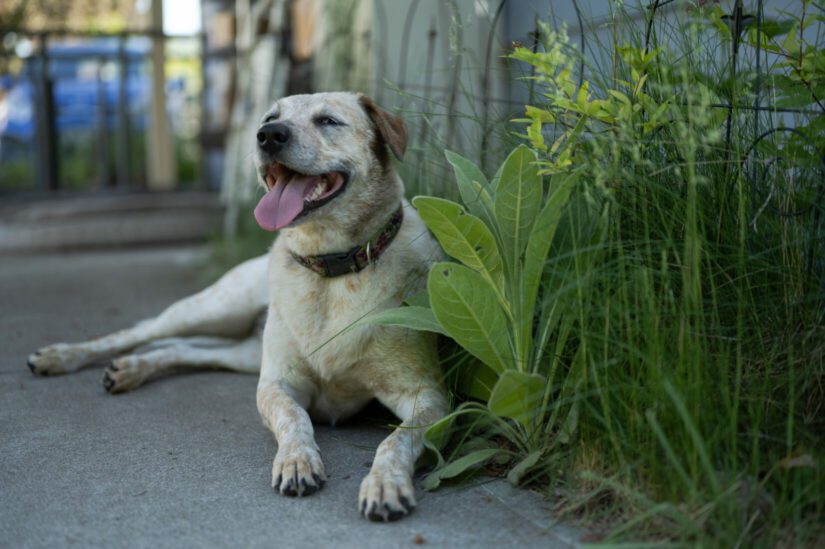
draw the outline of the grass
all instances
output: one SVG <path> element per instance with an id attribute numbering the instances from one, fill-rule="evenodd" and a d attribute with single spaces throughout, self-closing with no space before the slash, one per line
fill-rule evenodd
<path id="1" fill-rule="evenodd" d="M 527 74 L 523 62 L 535 65 L 537 79 L 528 83 L 543 95 L 525 112 L 523 122 L 495 124 L 491 130 L 505 134 L 494 154 L 500 158 L 513 141 L 528 142 L 539 157 L 547 197 L 559 178 L 574 174 L 578 183 L 545 264 L 530 332 L 537 353 L 528 371 L 516 360 L 507 381 L 514 388 L 542 379 L 542 399 L 532 420 L 509 418 L 493 395 L 474 399 L 454 385 L 465 404 L 455 424 L 461 434 L 442 452 L 444 461 L 480 465 L 495 454 L 515 483 L 533 485 L 558 502 L 559 516 L 579 518 L 594 534 L 588 539 L 612 543 L 685 544 L 707 546 L 816 546 L 825 540 L 825 418 L 823 414 L 825 358 L 825 241 L 822 165 L 825 76 L 823 2 L 805 2 L 781 21 L 762 20 L 766 38 L 757 78 L 754 24 L 736 33 L 716 7 L 664 16 L 648 10 L 653 25 L 628 17 L 622 2 L 616 2 L 609 43 L 588 42 L 592 61 L 582 60 L 560 34 L 544 33 L 545 45 L 534 58 L 529 50 L 514 53 L 513 72 Z M 415 161 L 404 175 L 414 194 L 434 194 L 457 201 L 457 187 L 432 185 L 447 175 L 443 137 L 427 132 L 412 150 Z M 479 371 L 473 359 L 447 352 L 450 382 Z M 803 113 L 787 115 L 717 105 L 753 106 L 758 85 L 763 104 L 802 107 Z M 423 123 L 430 128 L 441 109 L 424 107 Z M 512 334 L 524 330 L 524 325 L 509 325 Z M 460 118 L 482 125 L 473 114 Z"/>
<path id="2" fill-rule="evenodd" d="M 818 31 L 812 43 L 800 38 L 806 10 L 822 10 L 821 4 L 800 6 L 786 21 L 763 21 L 772 38 L 762 48 L 775 53 L 761 81 L 763 98 L 807 109 L 792 121 L 780 115 L 714 107 L 719 104 L 749 105 L 754 103 L 755 28 L 743 29 L 737 45 L 718 8 L 694 12 L 686 22 L 656 21 L 650 36 L 617 7 L 612 44 L 602 45 L 606 67 L 585 66 L 560 35 L 545 29 L 545 48 L 536 55 L 524 48 L 513 56 L 535 66 L 544 97 L 526 113 L 527 138 L 540 156 L 540 164 L 547 175 L 575 174 L 580 182 L 576 200 L 596 215 L 568 216 L 566 236 L 557 237 L 544 273 L 532 334 L 544 342 L 544 356 L 530 372 L 546 382 L 545 400 L 536 407 L 543 429 L 521 429 L 513 414 L 499 413 L 494 388 L 485 405 L 465 404 L 454 419 L 462 436 L 445 454 L 447 463 L 480 464 L 487 457 L 472 434 L 492 439 L 511 456 L 511 471 L 528 462 L 526 479 L 558 499 L 560 514 L 581 516 L 590 527 L 604 519 L 603 542 L 653 541 L 710 545 L 814 545 L 822 542 L 825 485 L 822 418 L 825 327 L 823 249 L 821 150 L 825 147 L 819 98 L 825 65 Z M 513 371 L 522 371 L 517 342 L 513 336 Z M 554 309 L 564 310 L 560 323 L 545 322 Z M 437 287 L 430 286 L 435 316 Z M 804 74 L 803 59 L 816 69 Z M 596 226 L 605 236 L 592 240 Z M 448 319 L 438 318 L 449 333 Z"/>

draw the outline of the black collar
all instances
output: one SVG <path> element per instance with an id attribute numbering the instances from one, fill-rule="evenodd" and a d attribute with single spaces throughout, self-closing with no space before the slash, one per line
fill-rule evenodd
<path id="1" fill-rule="evenodd" d="M 403 219 L 403 205 L 400 205 L 387 222 L 378 232 L 363 245 L 357 245 L 348 251 L 325 254 L 302 256 L 290 251 L 290 253 L 295 261 L 323 277 L 335 277 L 347 274 L 359 272 L 371 264 L 377 261 L 396 236 L 401 226 Z"/>

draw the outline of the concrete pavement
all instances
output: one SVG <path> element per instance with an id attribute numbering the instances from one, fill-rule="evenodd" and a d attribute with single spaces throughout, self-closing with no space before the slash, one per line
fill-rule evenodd
<path id="1" fill-rule="evenodd" d="M 221 227 L 222 207 L 216 194 L 196 191 L 167 193 L 123 192 L 108 190 L 106 192 L 70 193 L 33 197 L 4 196 L 0 206 L 0 253 L 32 251 L 87 249 L 91 247 L 110 247 L 126 244 L 143 246 L 187 242 L 201 242 Z"/>
<path id="2" fill-rule="evenodd" d="M 423 545 L 430 547 L 569 547 L 580 534 L 562 525 L 554 525 L 546 503 L 530 492 L 512 489 L 503 481 L 482 481 L 472 487 L 449 488 L 428 494 L 418 488 L 419 506 L 411 517 L 396 523 L 377 524 L 361 519 L 356 508 L 357 491 L 377 445 L 390 432 L 384 422 L 366 419 L 335 428 L 317 427 L 316 434 L 330 478 L 323 491 L 304 499 L 283 498 L 270 489 L 270 467 L 277 447 L 255 411 L 255 376 L 209 371 L 170 376 L 123 395 L 109 396 L 100 385 L 101 370 L 96 368 L 61 377 L 33 378 L 26 366 L 26 354 L 50 342 L 79 340 L 127 326 L 205 285 L 206 250 L 189 247 L 0 257 L 0 546 L 11 547 L 299 547 L 373 548 Z"/>

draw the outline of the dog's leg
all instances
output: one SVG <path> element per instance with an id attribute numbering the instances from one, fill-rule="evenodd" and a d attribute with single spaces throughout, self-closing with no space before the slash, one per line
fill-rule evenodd
<path id="1" fill-rule="evenodd" d="M 213 367 L 248 373 L 256 373 L 260 370 L 261 354 L 261 342 L 260 333 L 243 340 L 234 340 L 214 338 L 186 338 L 178 340 L 170 340 L 169 344 L 143 353 L 128 355 L 114 359 L 111 365 L 105 369 L 102 383 L 109 393 L 118 393 L 131 390 L 143 384 L 146 380 L 162 371 L 175 367 Z"/>
<path id="2" fill-rule="evenodd" d="M 286 496 L 301 496 L 313 493 L 322 487 L 326 479 L 324 468 L 319 449 L 314 439 L 314 431 L 308 412 L 312 397 L 317 389 L 312 379 L 302 374 L 300 354 L 282 320 L 276 306 L 269 306 L 263 336 L 261 370 L 256 397 L 258 410 L 265 426 L 272 431 L 275 436 L 278 447 L 272 468 L 271 486 Z"/>
<path id="3" fill-rule="evenodd" d="M 268 303 L 267 256 L 262 256 L 243 263 L 231 270 L 213 285 L 198 293 L 173 304 L 158 316 L 139 323 L 133 327 L 82 343 L 73 344 L 59 343 L 41 349 L 28 357 L 28 365 L 34 374 L 45 375 L 73 372 L 82 367 L 117 355 L 156 339 L 169 337 L 191 335 L 240 336 L 250 331 L 255 320 Z"/>
<path id="4" fill-rule="evenodd" d="M 404 517 L 416 507 L 415 492 L 412 480 L 416 461 L 423 451 L 423 436 L 426 428 L 444 416 L 448 410 L 447 400 L 443 390 L 437 387 L 422 387 L 406 391 L 376 395 L 381 402 L 395 413 L 403 421 L 396 430 L 379 445 L 370 472 L 362 481 L 359 494 L 359 509 L 364 516 L 373 521 L 392 521 Z"/>
<path id="5" fill-rule="evenodd" d="M 272 487 L 287 496 L 304 496 L 314 493 L 322 487 L 326 480 L 323 463 L 318 446 L 315 442 L 312 424 L 306 408 L 310 402 L 299 403 L 296 398 L 300 398 L 294 388 L 283 382 L 268 380 L 262 376 L 257 389 L 257 406 L 264 423 L 275 435 L 278 446 L 272 469 Z"/>

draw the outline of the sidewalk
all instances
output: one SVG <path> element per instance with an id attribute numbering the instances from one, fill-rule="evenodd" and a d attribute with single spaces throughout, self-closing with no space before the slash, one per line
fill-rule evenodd
<path id="1" fill-rule="evenodd" d="M 222 207 L 216 194 L 196 191 L 159 193 L 107 191 L 31 197 L 5 197 L 0 206 L 0 253 L 42 251 L 71 250 L 130 245 L 151 245 L 190 242 L 201 242 L 220 227 L 222 216 Z"/>
<path id="2" fill-rule="evenodd" d="M 330 479 L 321 493 L 300 500 L 281 497 L 270 488 L 270 468 L 276 445 L 255 411 L 255 377 L 223 372 L 202 372 L 172 376 L 123 395 L 109 396 L 100 385 L 100 368 L 62 377 L 34 378 L 26 366 L 26 355 L 44 344 L 86 338 L 127 326 L 203 286 L 206 250 L 189 247 L 0 257 L 0 545 L 7 547 L 181 547 L 328 547 L 345 548 L 426 546 L 431 547 L 568 547 L 579 537 L 575 531 L 552 523 L 547 504 L 530 492 L 512 489 L 502 481 L 484 481 L 476 486 L 426 493 L 418 489 L 419 506 L 411 517 L 396 523 L 378 524 L 361 519 L 356 508 L 357 490 L 379 441 L 388 434 L 387 428 L 363 420 L 336 428 L 317 427 L 316 433 Z"/>

